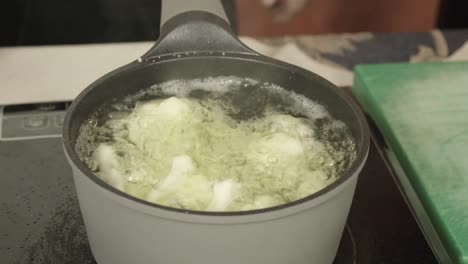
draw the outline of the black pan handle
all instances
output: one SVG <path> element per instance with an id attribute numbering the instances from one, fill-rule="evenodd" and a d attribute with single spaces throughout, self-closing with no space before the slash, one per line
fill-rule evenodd
<path id="1" fill-rule="evenodd" d="M 145 60 L 154 59 L 162 56 L 171 55 L 179 57 L 198 54 L 240 53 L 258 56 L 258 54 L 243 44 L 232 31 L 222 4 L 220 0 L 162 0 L 161 27 L 160 35 L 156 43 L 146 54 L 141 57 Z"/>

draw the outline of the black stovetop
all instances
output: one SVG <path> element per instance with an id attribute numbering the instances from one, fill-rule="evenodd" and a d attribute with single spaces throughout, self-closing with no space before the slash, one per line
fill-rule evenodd
<path id="1" fill-rule="evenodd" d="M 0 191 L 0 263 L 23 264 L 49 264 L 53 263 L 68 264 L 81 264 L 94 263 L 88 244 L 73 185 L 71 171 L 62 152 L 61 140 L 59 136 L 63 109 L 62 105 L 58 107 L 44 107 L 39 110 L 26 108 L 8 109 L 1 119 L 3 126 L 0 126 L 0 176 L 1 180 Z M 340 264 L 355 263 L 359 264 L 398 263 L 430 264 L 437 262 L 408 208 L 375 144 L 373 142 L 368 160 L 360 176 L 348 222 L 335 263 Z M 16 124 L 14 129 L 27 130 L 20 133 L 24 138 L 18 139 L 7 136 L 15 134 L 20 131 L 8 131 Z"/>

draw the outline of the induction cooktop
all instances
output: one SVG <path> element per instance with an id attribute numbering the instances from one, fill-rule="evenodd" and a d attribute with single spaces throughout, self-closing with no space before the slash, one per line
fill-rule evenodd
<path id="1" fill-rule="evenodd" d="M 0 193 L 0 263 L 23 264 L 46 264 L 59 263 L 82 264 L 95 263 L 88 244 L 73 184 L 72 174 L 62 150 L 61 135 L 63 119 L 70 102 L 55 102 L 52 103 L 0 106 Z M 375 144 L 372 144 L 368 161 L 360 177 L 349 218 L 335 262 L 336 264 L 399 263 L 414 263 L 429 264 L 437 262 L 392 178 L 391 173 L 380 156 Z"/>

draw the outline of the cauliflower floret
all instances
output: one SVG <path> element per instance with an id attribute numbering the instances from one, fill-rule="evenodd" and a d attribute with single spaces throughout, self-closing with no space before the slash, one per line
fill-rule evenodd
<path id="1" fill-rule="evenodd" d="M 172 120 L 174 121 L 183 119 L 190 111 L 190 107 L 188 103 L 181 99 L 175 97 L 171 97 L 164 100 L 155 100 L 140 104 L 138 108 L 136 109 L 137 113 L 145 115 L 152 115 L 157 116 L 157 118 L 168 120 Z"/>
<path id="2" fill-rule="evenodd" d="M 263 138 L 258 141 L 253 142 L 250 146 L 248 157 L 263 163 L 268 163 L 272 161 L 276 162 L 279 161 L 284 161 L 298 156 L 304 154 L 304 149 L 300 141 L 284 133 L 277 133 Z"/>
<path id="3" fill-rule="evenodd" d="M 270 122 L 270 129 L 274 132 L 281 132 L 296 135 L 302 138 L 312 138 L 314 135 L 314 127 L 312 123 L 308 120 L 301 118 L 296 118 L 292 116 L 283 114 L 275 115 L 270 116 L 268 121 Z"/>
<path id="4" fill-rule="evenodd" d="M 209 211 L 225 211 L 237 196 L 239 192 L 241 185 L 235 181 L 231 179 L 219 182 L 213 184 L 213 196 L 212 200 L 207 209 Z"/>
<path id="5" fill-rule="evenodd" d="M 173 158 L 172 165 L 169 173 L 148 195 L 146 199 L 149 201 L 169 206 L 174 206 L 184 208 L 203 210 L 212 198 L 211 184 L 206 177 L 194 173 L 195 169 L 196 169 L 192 159 L 186 155 L 181 155 Z"/>
<path id="6" fill-rule="evenodd" d="M 157 188 L 150 192 L 147 198 L 150 201 L 156 201 L 162 196 L 166 193 L 172 191 L 184 182 L 188 173 L 190 173 L 194 168 L 192 160 L 189 156 L 185 155 L 174 157 L 172 162 L 172 166 L 168 175 L 164 178 L 160 184 L 158 184 Z"/>
<path id="7" fill-rule="evenodd" d="M 142 148 L 146 141 L 151 141 L 153 137 L 162 137 L 166 136 L 162 132 L 167 131 L 167 127 L 174 126 L 187 119 L 191 112 L 191 109 L 189 104 L 183 100 L 175 97 L 164 100 L 156 100 L 144 103 L 138 106 L 133 114 L 128 120 L 127 129 L 128 127 L 128 136 L 130 140 Z"/>
<path id="8" fill-rule="evenodd" d="M 117 156 L 114 150 L 111 146 L 104 144 L 100 144 L 93 154 L 95 159 L 98 163 L 100 174 L 105 181 L 113 187 L 122 191 L 124 188 L 124 176 L 119 172 L 118 167 L 118 163 Z"/>

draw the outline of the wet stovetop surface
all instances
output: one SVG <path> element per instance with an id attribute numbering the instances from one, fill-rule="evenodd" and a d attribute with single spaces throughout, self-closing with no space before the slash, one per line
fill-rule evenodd
<path id="1" fill-rule="evenodd" d="M 94 263 L 88 244 L 73 185 L 71 173 L 62 151 L 61 140 L 58 136 L 51 138 L 39 138 L 26 140 L 0 141 L 0 175 L 2 183 L 0 187 L 0 263 L 25 264 L 75 263 L 80 264 Z M 362 264 L 373 263 L 416 263 L 426 264 L 437 263 L 385 164 L 373 142 L 370 152 L 368 162 L 361 173 L 345 233 L 335 263 L 339 264 L 354 263 Z M 48 117 L 47 124 L 51 124 L 59 115 L 54 114 Z M 39 124 L 44 120 L 40 120 L 31 124 Z M 21 117 L 25 123 L 26 118 Z"/>

